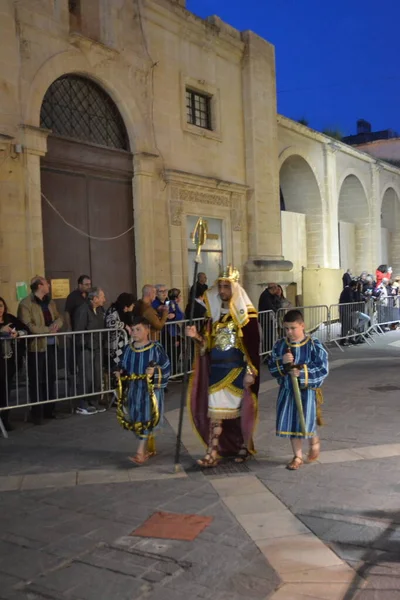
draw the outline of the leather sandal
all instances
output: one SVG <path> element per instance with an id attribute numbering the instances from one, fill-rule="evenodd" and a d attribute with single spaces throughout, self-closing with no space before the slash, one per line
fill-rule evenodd
<path id="1" fill-rule="evenodd" d="M 197 460 L 197 464 L 202 467 L 205 468 L 212 468 L 218 465 L 220 459 L 218 457 L 214 457 L 209 453 L 208 453 L 203 457 L 205 458 Z"/>
<path id="2" fill-rule="evenodd" d="M 310 450 L 307 457 L 308 462 L 313 462 L 317 460 L 318 460 L 320 453 L 320 441 L 319 439 L 310 443 Z"/>
<path id="3" fill-rule="evenodd" d="M 128 457 L 128 460 L 133 463 L 138 465 L 142 465 L 149 459 L 149 455 L 148 453 L 144 454 L 138 454 L 138 453 L 132 457 Z"/>
<path id="4" fill-rule="evenodd" d="M 298 470 L 304 463 L 303 459 L 298 456 L 294 456 L 291 462 L 287 464 L 286 468 L 289 470 Z"/>
<path id="5" fill-rule="evenodd" d="M 247 448 L 242 448 L 238 453 L 234 460 L 235 463 L 243 463 L 250 459 L 252 455 L 251 454 L 248 450 Z"/>

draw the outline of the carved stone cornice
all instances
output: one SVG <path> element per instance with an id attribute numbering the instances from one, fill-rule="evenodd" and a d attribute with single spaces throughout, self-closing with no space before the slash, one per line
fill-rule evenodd
<path id="1" fill-rule="evenodd" d="M 245 202 L 248 186 L 231 182 L 223 181 L 207 177 L 174 170 L 165 170 L 165 180 L 168 185 L 168 189 L 170 220 L 171 225 L 182 226 L 182 216 L 184 213 L 185 204 L 189 205 L 193 203 L 207 205 L 211 205 L 228 209 L 230 212 L 233 231 L 240 231 L 242 227 L 245 211 Z"/>
<path id="2" fill-rule="evenodd" d="M 244 193 L 249 189 L 247 185 L 235 182 L 225 180 L 221 180 L 216 178 L 172 169 L 165 169 L 165 182 L 173 184 L 188 185 L 197 186 L 205 189 L 206 188 L 213 190 L 231 192 Z"/>

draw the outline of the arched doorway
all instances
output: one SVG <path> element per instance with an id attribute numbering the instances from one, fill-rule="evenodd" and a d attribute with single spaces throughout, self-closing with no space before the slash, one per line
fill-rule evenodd
<path id="1" fill-rule="evenodd" d="M 52 130 L 48 140 L 48 151 L 41 161 L 41 178 L 43 235 L 46 276 L 55 279 L 69 279 L 72 290 L 80 273 L 91 275 L 93 284 L 105 290 L 108 301 L 113 301 L 121 291 L 136 292 L 136 281 L 133 225 L 134 221 L 132 191 L 133 165 L 126 128 L 115 104 L 103 89 L 91 80 L 77 75 L 65 75 L 54 81 L 45 94 L 40 115 L 41 127 Z"/>
<path id="2" fill-rule="evenodd" d="M 298 293 L 301 293 L 302 277 L 302 268 L 307 267 L 311 268 L 324 266 L 324 245 L 322 201 L 319 186 L 313 171 L 307 161 L 299 155 L 291 155 L 283 163 L 280 170 L 280 193 L 282 229 L 282 252 L 286 259 L 293 262 L 294 278 L 298 286 Z"/>
<path id="3" fill-rule="evenodd" d="M 380 263 L 392 266 L 394 276 L 400 275 L 400 207 L 398 195 L 394 189 L 390 187 L 388 187 L 382 197 L 381 216 L 381 258 Z"/>
<path id="4" fill-rule="evenodd" d="M 344 180 L 341 186 L 339 197 L 338 210 L 339 232 L 340 258 L 340 265 L 343 270 L 351 269 L 354 275 L 359 275 L 363 270 L 371 271 L 374 265 L 371 264 L 371 228 L 369 210 L 367 198 L 363 187 L 359 179 L 354 175 L 350 173 Z"/>

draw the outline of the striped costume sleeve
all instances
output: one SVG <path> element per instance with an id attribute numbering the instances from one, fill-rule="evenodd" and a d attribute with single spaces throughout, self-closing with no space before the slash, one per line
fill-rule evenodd
<path id="1" fill-rule="evenodd" d="M 318 339 L 314 339 L 309 342 L 312 344 L 309 360 L 300 371 L 299 384 L 301 388 L 319 388 L 327 376 L 329 371 L 328 360 L 328 355 L 326 350 Z"/>
<path id="2" fill-rule="evenodd" d="M 118 366 L 117 369 L 125 371 L 129 371 L 129 366 L 128 364 L 130 355 L 132 351 L 129 345 L 128 344 L 125 348 Z"/>
<path id="3" fill-rule="evenodd" d="M 281 347 L 282 345 L 280 340 L 274 344 L 271 356 L 268 362 L 268 367 L 270 372 L 273 377 L 277 378 L 279 382 L 284 378 L 286 374 L 284 368 L 282 358 Z"/>
<path id="4" fill-rule="evenodd" d="M 153 379 L 155 388 L 166 388 L 168 383 L 169 378 L 171 374 L 170 361 L 162 346 L 157 343 L 154 348 L 154 352 L 156 365 L 154 373 L 154 379 Z"/>

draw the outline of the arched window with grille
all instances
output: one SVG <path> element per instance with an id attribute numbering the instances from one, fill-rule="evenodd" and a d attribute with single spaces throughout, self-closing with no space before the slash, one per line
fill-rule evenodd
<path id="1" fill-rule="evenodd" d="M 42 104 L 40 118 L 42 127 L 49 129 L 56 135 L 75 139 L 90 143 L 130 151 L 129 141 L 126 129 L 118 108 L 106 92 L 97 84 L 91 80 L 82 76 L 68 74 L 54 81 L 47 91 Z"/>

